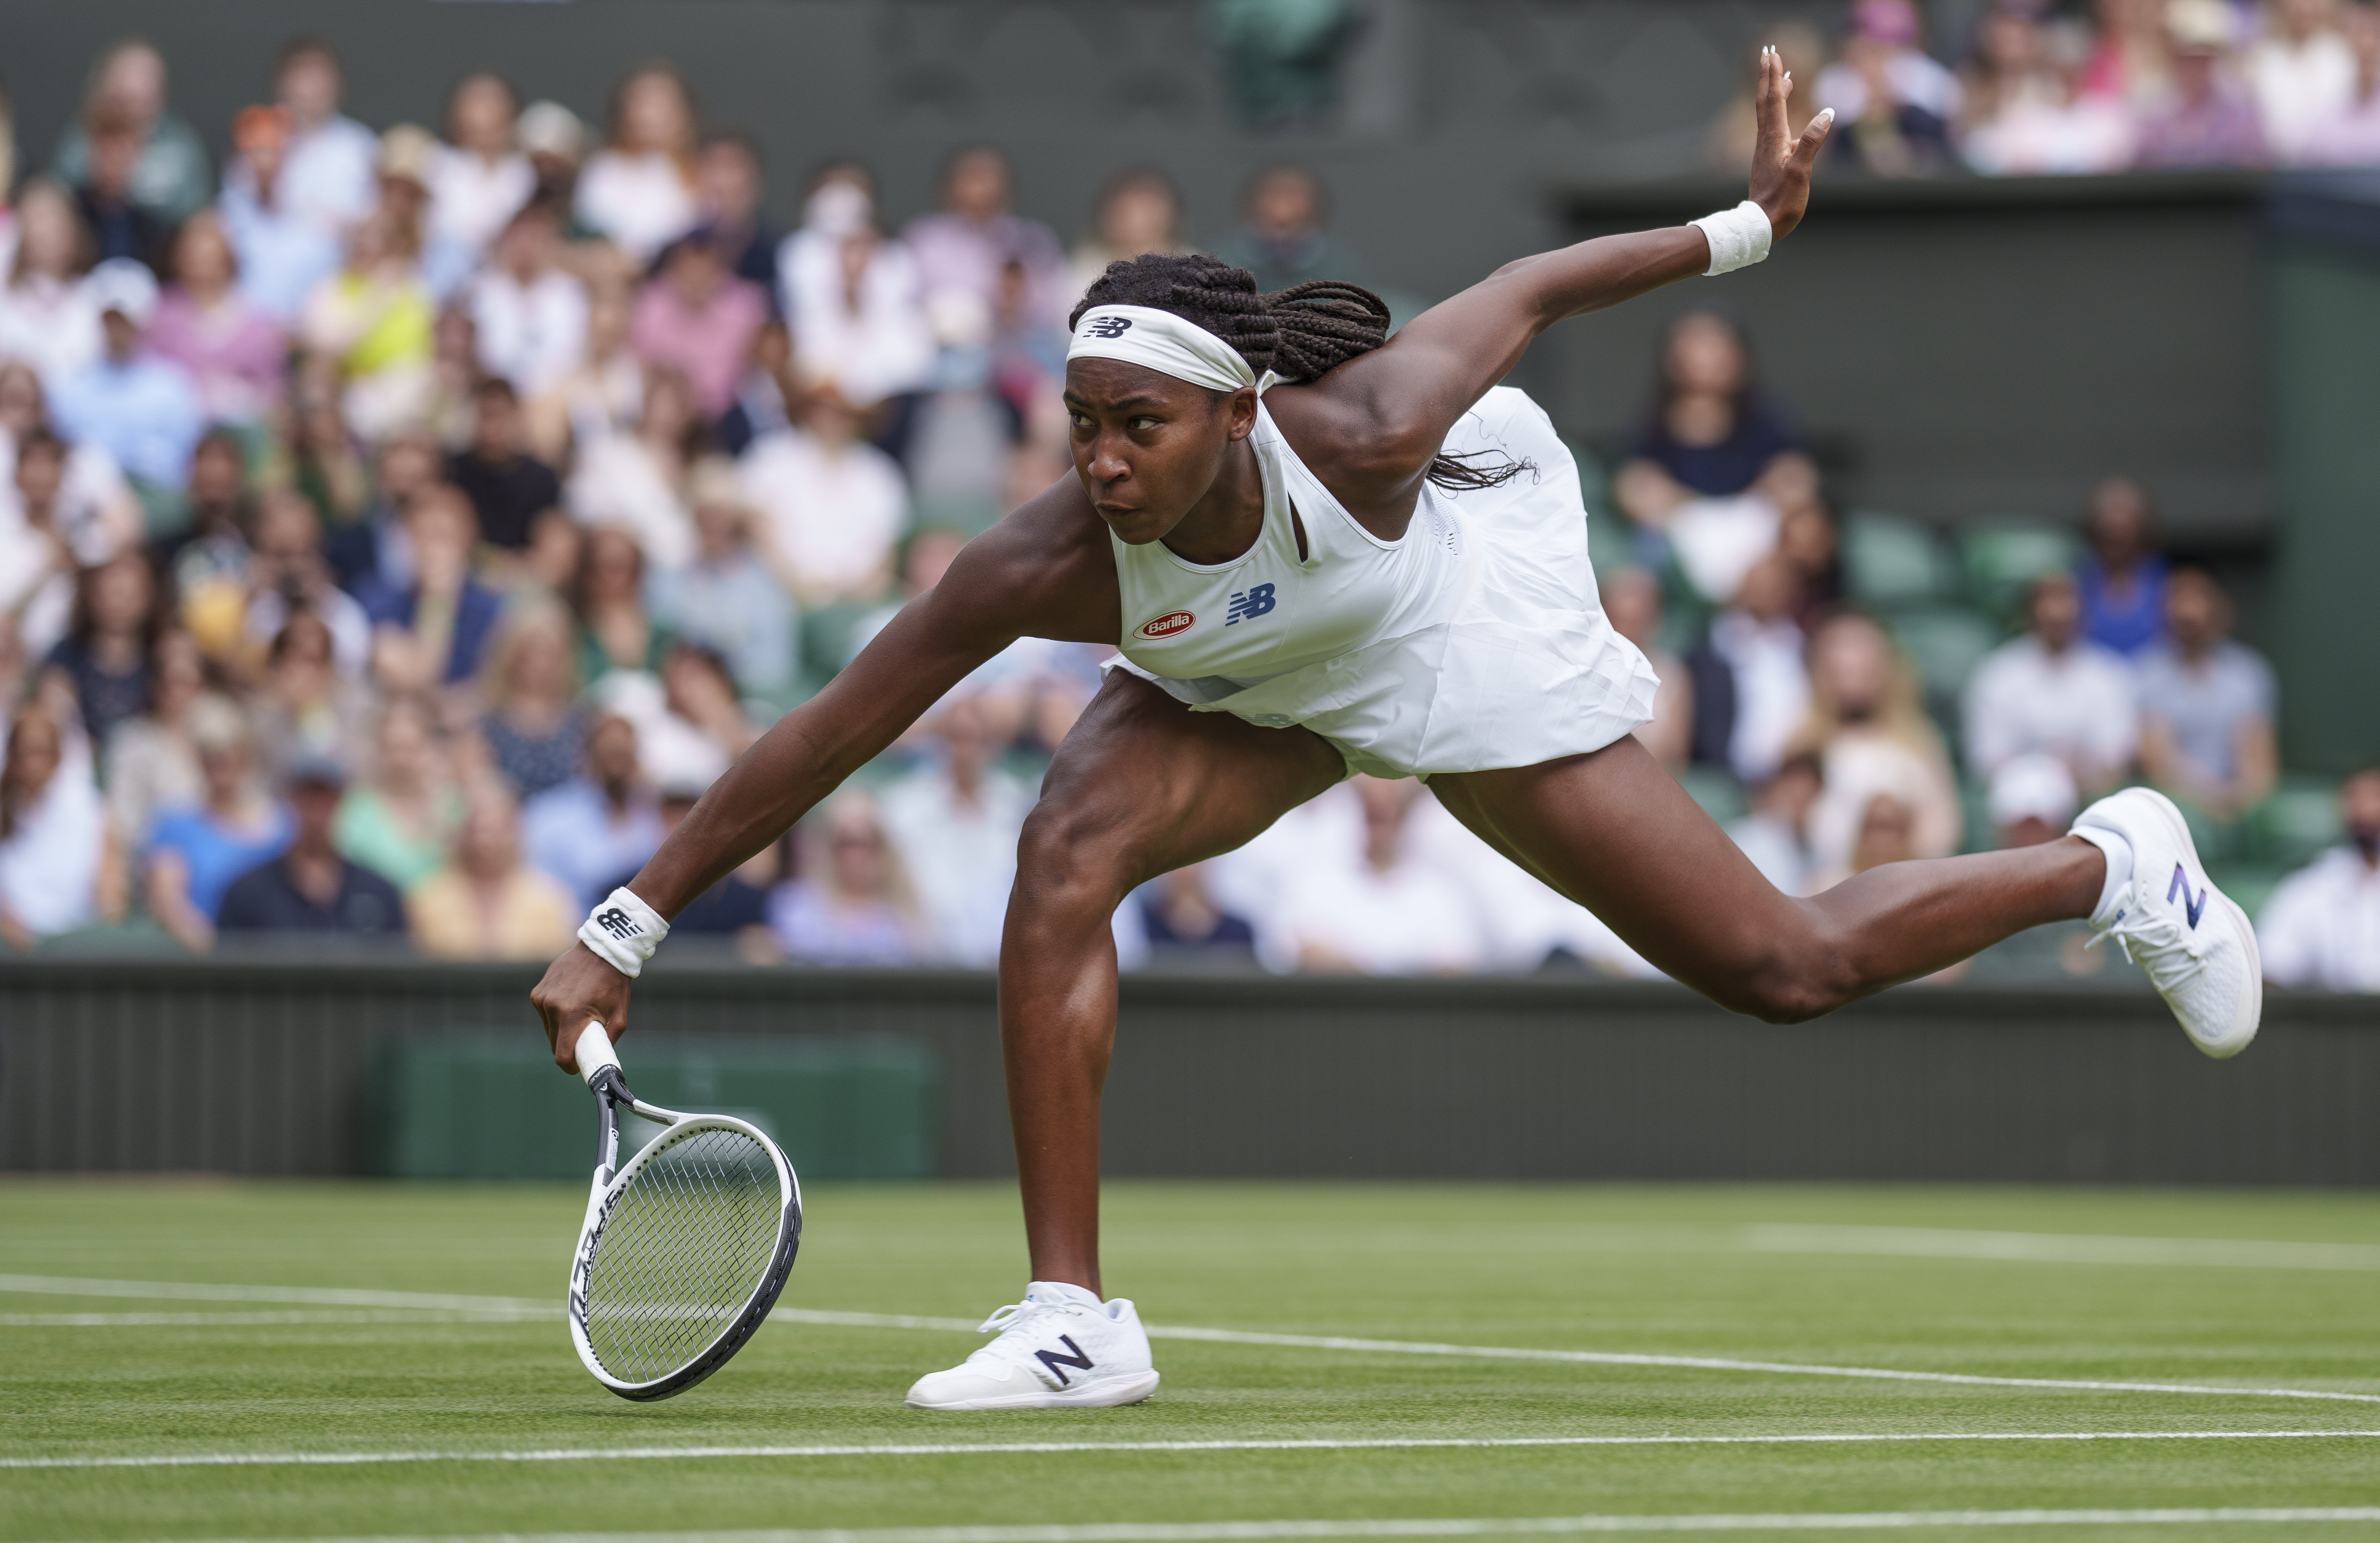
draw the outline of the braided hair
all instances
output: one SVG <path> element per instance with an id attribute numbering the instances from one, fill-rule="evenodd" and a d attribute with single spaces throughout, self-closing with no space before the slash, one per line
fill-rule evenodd
<path id="1" fill-rule="evenodd" d="M 1383 346 L 1391 314 L 1381 298 L 1360 286 L 1335 280 L 1308 281 L 1271 294 L 1259 293 L 1253 274 L 1207 254 L 1150 255 L 1112 262 L 1090 286 L 1068 318 L 1070 331 L 1089 310 L 1105 305 L 1139 305 L 1178 315 L 1221 338 L 1259 375 L 1271 369 L 1284 383 L 1310 383 L 1341 363 Z M 1525 461 L 1486 467 L 1470 465 L 1471 457 L 1440 454 L 1432 458 L 1426 480 L 1449 491 L 1500 486 L 1535 467 Z"/>

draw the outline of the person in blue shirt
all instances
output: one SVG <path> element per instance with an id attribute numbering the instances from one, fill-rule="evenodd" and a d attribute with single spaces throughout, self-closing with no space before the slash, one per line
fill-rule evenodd
<path id="1" fill-rule="evenodd" d="M 665 833 L 656 798 L 640 778 L 637 731 L 626 718 L 610 715 L 591 726 L 585 746 L 583 773 L 528 800 L 522 809 L 522 848 L 529 865 L 565 883 L 587 907 L 603 897 L 617 874 L 637 869 L 654 853 Z"/>
<path id="2" fill-rule="evenodd" d="M 85 283 L 101 314 L 105 345 L 103 357 L 55 384 L 50 407 L 63 436 L 74 442 L 92 441 L 105 449 L 136 482 L 152 490 L 178 490 L 187 476 L 190 456 L 205 425 L 195 388 L 183 368 L 145 348 L 145 332 L 160 299 L 155 277 L 146 266 L 129 259 L 114 259 L 94 268 Z"/>
<path id="3" fill-rule="evenodd" d="M 419 678 L 407 683 L 412 689 L 464 681 L 477 673 L 481 653 L 502 614 L 503 599 L 471 575 L 469 563 L 479 534 L 477 518 L 467 498 L 450 484 L 438 483 L 420 491 L 402 516 L 413 559 L 412 571 L 401 584 L 378 569 L 357 582 L 356 597 L 381 637 L 382 666 L 413 671 Z"/>
<path id="4" fill-rule="evenodd" d="M 2145 489 L 2130 478 L 2106 479 L 2094 490 L 2085 520 L 2085 537 L 2092 552 L 2078 565 L 2075 578 L 2082 608 L 2082 636 L 2121 655 L 2135 656 L 2165 636 L 2167 564 L 2157 551 L 2154 510 Z"/>
<path id="5" fill-rule="evenodd" d="M 203 787 L 201 802 L 161 812 L 147 842 L 146 898 L 149 913 L 176 941 L 193 953 L 207 953 L 214 944 L 217 918 L 226 893 L 237 878 L 285 850 L 294 832 L 289 811 L 266 795 L 256 778 L 251 728 L 240 708 L 223 698 L 208 697 L 193 704 L 188 714 L 188 734 L 198 753 Z"/>
<path id="6" fill-rule="evenodd" d="M 296 323 L 314 286 L 336 271 L 343 257 L 334 235 L 290 206 L 283 196 L 283 173 L 294 128 L 286 108 L 257 104 L 244 109 L 234 118 L 233 138 L 245 176 L 226 179 L 219 205 L 225 227 L 237 255 L 241 295 L 285 324 Z"/>

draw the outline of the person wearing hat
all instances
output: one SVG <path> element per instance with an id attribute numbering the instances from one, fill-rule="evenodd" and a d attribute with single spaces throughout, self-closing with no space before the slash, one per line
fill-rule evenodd
<path id="1" fill-rule="evenodd" d="M 435 137 L 419 125 L 400 122 L 380 137 L 375 164 L 382 212 L 387 216 L 402 245 L 412 256 L 420 279 L 434 302 L 443 305 L 456 293 L 477 265 L 477 254 L 468 245 L 431 218 L 431 181 L 442 150 Z"/>
<path id="2" fill-rule="evenodd" d="M 2260 165 L 2268 160 L 2268 150 L 2253 99 L 2230 74 L 2228 56 L 2235 42 L 2232 12 L 2219 0 L 2174 0 L 2167 9 L 2166 25 L 2172 63 L 2173 90 L 2165 105 L 2144 117 L 2136 165 L 2143 169 Z"/>
<path id="3" fill-rule="evenodd" d="M 134 260 L 118 258 L 99 264 L 86 279 L 86 291 L 101 314 L 104 346 L 102 357 L 55 384 L 50 408 L 62 433 L 72 442 L 94 441 L 107 450 L 130 477 L 146 505 L 178 493 L 204 424 L 195 386 L 185 370 L 146 346 L 146 333 L 159 304 L 159 286 L 148 267 Z"/>
<path id="4" fill-rule="evenodd" d="M 235 117 L 231 133 L 237 156 L 219 204 L 225 229 L 237 253 L 240 293 L 285 326 L 297 321 L 315 286 L 337 269 L 341 255 L 336 237 L 317 223 L 292 212 L 284 197 L 287 154 L 293 130 L 290 115 L 285 107 L 258 104 L 242 109 Z"/>
<path id="5" fill-rule="evenodd" d="M 299 756 L 290 769 L 288 800 L 295 822 L 287 849 L 242 874 L 226 889 L 216 924 L 218 934 L 336 933 L 400 942 L 407 933 L 403 898 L 389 879 L 342 856 L 334 844 L 333 829 L 346 789 L 346 772 L 337 760 L 319 751 Z"/>

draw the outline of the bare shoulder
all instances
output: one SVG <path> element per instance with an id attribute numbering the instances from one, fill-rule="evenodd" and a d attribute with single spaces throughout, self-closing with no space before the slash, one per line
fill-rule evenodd
<path id="1" fill-rule="evenodd" d="M 1108 533 L 1075 479 L 1070 474 L 1020 506 L 962 550 L 932 593 L 934 609 L 953 625 L 973 625 L 1013 635 L 1112 644 L 1123 633 L 1120 592 Z"/>

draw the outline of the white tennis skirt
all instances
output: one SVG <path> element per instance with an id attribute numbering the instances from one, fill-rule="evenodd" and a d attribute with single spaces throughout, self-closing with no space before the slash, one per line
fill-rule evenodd
<path id="1" fill-rule="evenodd" d="M 1530 411 L 1531 425 L 1507 424 L 1506 450 L 1536 466 L 1500 488 L 1425 492 L 1462 529 L 1468 573 L 1445 620 L 1256 684 L 1160 678 L 1120 657 L 1107 662 L 1149 680 L 1198 711 L 1224 711 L 1263 727 L 1305 727 L 1337 747 L 1353 772 L 1392 778 L 1526 766 L 1603 748 L 1651 719 L 1658 679 L 1644 653 L 1613 630 L 1600 604 L 1588 558 L 1586 519 L 1574 460 L 1539 411 Z"/>

